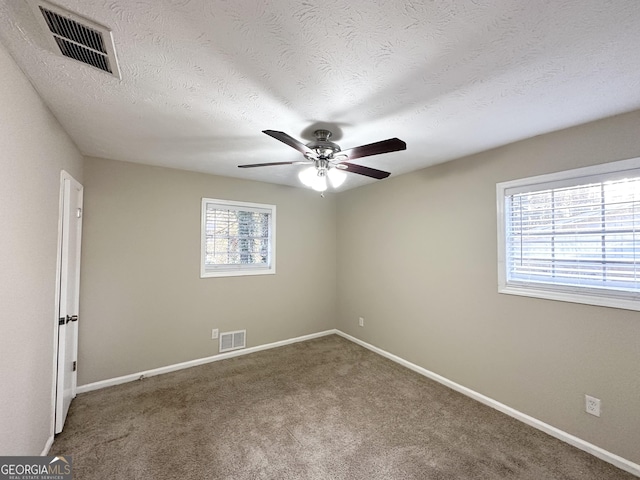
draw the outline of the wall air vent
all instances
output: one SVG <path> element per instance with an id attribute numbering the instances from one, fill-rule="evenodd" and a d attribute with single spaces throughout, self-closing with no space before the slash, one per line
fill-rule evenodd
<path id="1" fill-rule="evenodd" d="M 219 353 L 238 349 L 245 348 L 246 344 L 246 330 L 238 330 L 240 331 L 226 332 L 220 333 Z"/>
<path id="2" fill-rule="evenodd" d="M 50 41 L 52 50 L 65 56 L 99 69 L 120 78 L 120 74 L 113 43 L 113 38 L 110 30 L 104 26 L 82 17 L 76 14 L 44 1 L 34 0 L 32 4 L 40 22 L 46 30 Z"/>

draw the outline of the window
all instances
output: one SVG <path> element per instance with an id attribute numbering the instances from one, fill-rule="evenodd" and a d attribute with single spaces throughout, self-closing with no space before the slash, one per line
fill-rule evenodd
<path id="1" fill-rule="evenodd" d="M 201 277 L 233 276 L 246 275 L 275 274 L 275 234 L 276 206 L 202 198 L 201 256 Z"/>
<path id="2" fill-rule="evenodd" d="M 498 238 L 499 292 L 629 309 L 640 310 L 640 158 L 497 184 L 498 213 Z"/>

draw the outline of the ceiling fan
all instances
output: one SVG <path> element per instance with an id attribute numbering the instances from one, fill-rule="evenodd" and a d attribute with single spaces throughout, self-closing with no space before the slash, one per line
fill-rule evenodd
<path id="1" fill-rule="evenodd" d="M 346 171 L 377 179 L 383 179 L 389 176 L 389 172 L 351 163 L 349 161 L 358 158 L 392 152 L 406 149 L 406 143 L 398 138 L 393 138 L 345 150 L 341 150 L 340 146 L 329 140 L 332 134 L 329 130 L 320 129 L 313 132 L 316 140 L 305 145 L 282 131 L 264 130 L 264 133 L 294 148 L 304 155 L 305 160 L 295 161 L 239 165 L 238 168 L 249 168 L 282 165 L 313 165 L 299 173 L 299 177 L 302 183 L 318 191 L 323 192 L 327 189 L 327 178 L 335 189 L 346 180 Z"/>

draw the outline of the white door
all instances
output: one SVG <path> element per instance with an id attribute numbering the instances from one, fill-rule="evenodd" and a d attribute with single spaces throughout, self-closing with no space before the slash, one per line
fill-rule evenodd
<path id="1" fill-rule="evenodd" d="M 63 171 L 61 177 L 61 230 L 59 258 L 60 263 L 59 292 L 58 338 L 56 388 L 55 421 L 55 434 L 62 431 L 71 400 L 76 396 L 79 295 L 80 263 L 82 220 L 83 186 Z"/>

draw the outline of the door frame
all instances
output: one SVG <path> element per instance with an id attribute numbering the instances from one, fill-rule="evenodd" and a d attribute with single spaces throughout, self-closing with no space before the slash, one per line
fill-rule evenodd
<path id="1" fill-rule="evenodd" d="M 66 170 L 61 170 L 60 174 L 59 193 L 58 220 L 57 248 L 56 253 L 56 266 L 55 289 L 53 320 L 52 322 L 53 328 L 52 376 L 51 395 L 50 403 L 51 407 L 50 412 L 50 442 L 52 443 L 55 436 L 57 389 L 58 365 L 59 320 L 62 268 L 63 225 L 64 207 L 65 183 L 66 180 L 82 185 L 70 174 Z M 74 398 L 76 385 L 74 381 Z"/>

